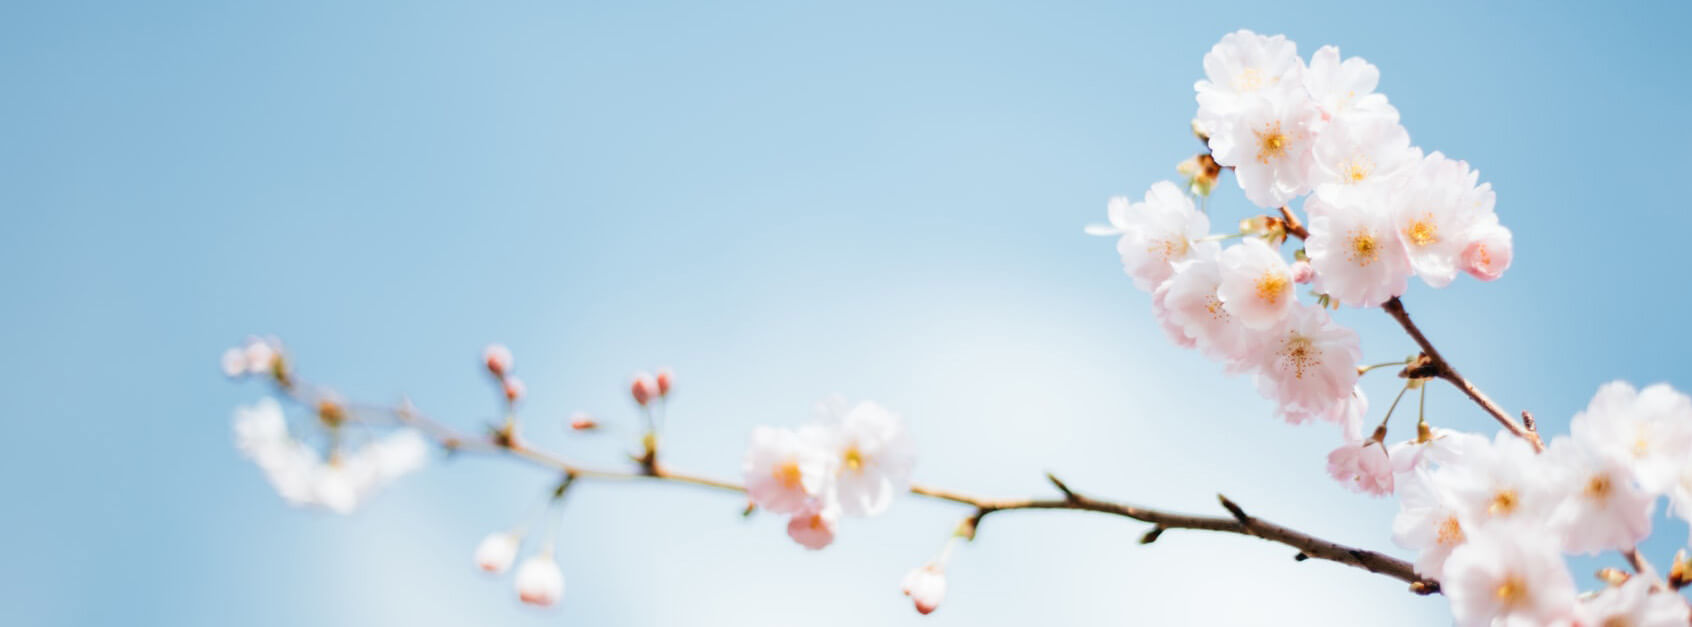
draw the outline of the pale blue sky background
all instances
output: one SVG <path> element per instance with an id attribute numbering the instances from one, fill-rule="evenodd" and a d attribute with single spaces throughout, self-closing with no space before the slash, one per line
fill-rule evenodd
<path id="1" fill-rule="evenodd" d="M 1440 623 L 1445 602 L 1408 596 L 1400 583 L 1330 564 L 1293 562 L 1290 550 L 1251 539 L 1174 533 L 1148 548 L 1134 544 L 1144 526 L 1086 514 L 1018 513 L 994 517 L 954 561 L 946 605 L 924 620 L 897 591 L 900 576 L 935 553 L 963 510 L 907 498 L 883 518 L 847 521 L 836 547 L 809 554 L 786 539 L 775 517 L 740 520 L 736 498 L 670 486 L 581 486 L 563 516 L 567 601 L 551 613 L 518 606 L 508 582 L 473 573 L 468 554 L 482 534 L 508 526 L 551 479 L 496 460 L 437 463 L 347 519 L 287 508 L 230 446 L 229 411 L 263 392 L 219 377 L 216 356 L 251 332 L 284 336 L 306 374 L 358 397 L 384 401 L 409 392 L 422 407 L 469 429 L 496 410 L 475 363 L 485 342 L 508 342 L 533 393 L 527 411 L 537 440 L 581 458 L 615 462 L 621 440 L 565 437 L 553 425 L 576 408 L 631 425 L 622 386 L 631 371 L 669 364 L 680 374 L 668 451 L 675 465 L 732 475 L 754 424 L 797 424 L 828 393 L 875 399 L 906 414 L 922 451 L 918 480 L 993 495 L 1046 494 L 1040 472 L 1053 469 L 1084 491 L 1205 513 L 1222 491 L 1263 516 L 1352 543 L 1387 549 L 1392 504 L 1346 493 L 1322 475 L 1331 429 L 1280 425 L 1249 384 L 1166 342 L 1106 241 L 1081 235 L 1111 194 L 1139 194 L 1199 147 L 1186 131 L 1202 53 L 1234 27 L 1289 34 L 1305 56 L 1325 42 L 1372 60 L 1417 143 L 1471 161 L 1499 191 L 1499 213 L 1517 235 L 1517 266 L 1499 283 L 1412 288 L 1406 302 L 1451 359 L 1509 408 L 1533 408 L 1554 433 L 1610 378 L 1692 387 L 1684 312 L 1688 103 L 1686 5 L 1471 7 L 1457 3 L 1385 9 L 1349 3 L 1290 8 L 1278 4 L 858 2 L 800 7 L 788 3 L 378 2 L 10 2 L 0 5 L 0 377 L 6 397 L 0 622 L 15 625 L 675 625 Z M 1373 361 L 1413 349 L 1379 312 L 1347 312 Z M 1491 431 L 1483 415 L 1440 386 L 1429 404 L 1435 423 Z M 1222 223 L 1248 215 L 1233 181 L 1212 203 Z M 1666 522 L 1648 553 L 1664 566 L 1686 529 Z M 1394 383 L 1384 375 L 1369 387 L 1381 404 Z"/>

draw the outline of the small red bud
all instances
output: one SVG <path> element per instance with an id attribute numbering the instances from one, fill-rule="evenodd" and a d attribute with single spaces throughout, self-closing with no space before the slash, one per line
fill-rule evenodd
<path id="1" fill-rule="evenodd" d="M 656 375 L 657 396 L 664 397 L 668 395 L 672 385 L 673 376 L 673 371 L 668 368 L 660 368 Z"/>
<path id="2" fill-rule="evenodd" d="M 526 392 L 526 386 L 521 380 L 515 377 L 505 377 L 503 381 L 503 390 L 508 402 L 514 403 L 523 397 Z"/>
<path id="3" fill-rule="evenodd" d="M 584 413 L 578 412 L 571 417 L 570 428 L 579 431 L 584 431 L 597 429 L 599 425 L 592 417 Z"/>
<path id="4" fill-rule="evenodd" d="M 646 373 L 640 373 L 633 380 L 630 387 L 631 395 L 637 404 L 645 406 L 654 398 L 657 393 L 657 385 L 652 376 Z"/>
<path id="5" fill-rule="evenodd" d="M 501 344 L 490 344 L 485 348 L 483 357 L 486 368 L 496 376 L 504 376 L 512 367 L 513 356 L 509 349 Z"/>

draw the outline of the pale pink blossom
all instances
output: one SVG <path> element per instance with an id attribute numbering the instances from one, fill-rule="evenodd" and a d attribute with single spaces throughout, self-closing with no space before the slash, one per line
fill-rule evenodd
<path id="1" fill-rule="evenodd" d="M 1310 219 L 1305 247 L 1310 263 L 1316 274 L 1316 288 L 1345 305 L 1356 307 L 1374 307 L 1404 293 L 1412 272 L 1408 259 L 1398 238 L 1391 215 L 1367 200 L 1378 194 L 1355 194 L 1343 197 L 1345 204 L 1336 205 L 1320 196 L 1310 196 L 1305 205 Z"/>
<path id="2" fill-rule="evenodd" d="M 1456 624 L 1460 627 L 1495 625 L 1544 625 L 1573 620 L 1576 592 L 1572 578 L 1559 552 L 1556 539 L 1534 520 L 1526 524 L 1499 525 L 1470 531 L 1466 540 L 1451 553 L 1444 566 L 1440 589 L 1449 599 Z"/>
<path id="3" fill-rule="evenodd" d="M 1360 57 L 1352 57 L 1341 60 L 1339 49 L 1334 46 L 1325 46 L 1315 51 L 1303 76 L 1303 83 L 1327 118 L 1362 115 L 1378 116 L 1397 122 L 1399 113 L 1388 102 L 1384 95 L 1374 93 L 1379 81 L 1379 72 L 1377 68 Z"/>
<path id="4" fill-rule="evenodd" d="M 1510 266 L 1513 256 L 1513 246 L 1511 230 L 1499 225 L 1496 215 L 1487 215 L 1469 231 L 1467 243 L 1461 252 L 1460 263 L 1463 270 L 1478 279 L 1485 281 L 1497 280 Z"/>
<path id="5" fill-rule="evenodd" d="M 831 482 L 834 462 L 833 455 L 819 444 L 817 438 L 788 429 L 758 427 L 753 430 L 742 468 L 748 495 L 759 508 L 775 513 L 791 513 L 801 510 L 810 499 L 823 497 Z"/>
<path id="6" fill-rule="evenodd" d="M 1250 367 L 1250 360 L 1258 335 L 1238 322 L 1224 306 L 1218 292 L 1222 278 L 1218 250 L 1212 249 L 1179 264 L 1174 276 L 1154 293 L 1154 307 L 1159 309 L 1160 319 L 1179 330 L 1179 337 L 1190 338 L 1204 354 L 1227 365 L 1231 372 L 1238 372 Z M 1177 338 L 1177 331 L 1170 329 L 1171 338 Z"/>
<path id="7" fill-rule="evenodd" d="M 1632 547 L 1649 536 L 1655 497 L 1637 487 L 1630 469 L 1619 461 L 1598 454 L 1574 439 L 1560 436 L 1552 442 L 1547 452 L 1555 480 L 1566 494 L 1548 522 L 1563 537 L 1563 550 L 1570 553 L 1594 554 L 1606 550 L 1624 550 Z"/>
<path id="8" fill-rule="evenodd" d="M 1686 599 L 1671 592 L 1654 590 L 1651 580 L 1645 577 L 1633 577 L 1620 585 L 1609 587 L 1580 601 L 1576 608 L 1577 624 L 1583 627 L 1685 627 L 1691 619 Z"/>
<path id="9" fill-rule="evenodd" d="M 1240 30 L 1224 36 L 1202 59 L 1206 77 L 1195 84 L 1196 98 L 1199 104 L 1198 123 L 1207 128 L 1222 125 L 1245 108 L 1247 99 L 1265 90 L 1288 91 L 1302 88 L 1303 61 L 1298 56 L 1296 44 L 1282 35 L 1262 36 L 1248 30 Z"/>
<path id="10" fill-rule="evenodd" d="M 812 499 L 790 518 L 787 528 L 788 535 L 796 542 L 808 549 L 817 550 L 824 548 L 833 542 L 837 529 L 839 517 L 839 508 L 837 504 L 821 499 Z"/>
<path id="11" fill-rule="evenodd" d="M 564 577 L 549 548 L 524 560 L 518 568 L 515 577 L 515 586 L 521 601 L 528 604 L 545 607 L 554 605 L 559 601 L 564 591 Z"/>
<path id="12" fill-rule="evenodd" d="M 1220 165 L 1234 167 L 1236 179 L 1250 201 L 1265 209 L 1279 207 L 1310 190 L 1309 174 L 1313 160 L 1312 150 L 1321 121 L 1321 112 L 1303 89 L 1263 91 L 1245 97 L 1241 110 L 1213 128 L 1209 140 L 1213 157 Z"/>
<path id="13" fill-rule="evenodd" d="M 1465 530 L 1454 497 L 1436 488 L 1427 470 L 1416 470 L 1397 479 L 1399 511 L 1392 524 L 1393 542 L 1401 547 L 1416 551 L 1415 571 L 1424 577 L 1435 578 L 1442 576 L 1445 561 L 1456 547 L 1465 542 Z"/>
<path id="14" fill-rule="evenodd" d="M 1394 474 L 1385 447 L 1379 441 L 1350 441 L 1333 450 L 1327 457 L 1327 469 L 1330 476 L 1352 490 L 1376 496 L 1391 494 L 1394 489 Z"/>
<path id="15" fill-rule="evenodd" d="M 1197 209 L 1192 200 L 1171 181 L 1160 181 L 1149 188 L 1141 202 L 1132 203 L 1125 197 L 1113 197 L 1108 204 L 1109 226 L 1090 226 L 1087 232 L 1098 235 L 1120 235 L 1117 247 L 1126 271 L 1133 279 L 1137 289 L 1152 291 L 1173 273 L 1173 265 L 1189 257 L 1196 247 L 1216 245 L 1199 241 L 1209 230 L 1209 218 Z"/>
<path id="16" fill-rule="evenodd" d="M 909 572 L 902 581 L 902 589 L 905 595 L 911 598 L 918 612 L 925 615 L 934 611 L 943 600 L 947 587 L 943 567 L 936 563 L 930 563 Z"/>
<path id="17" fill-rule="evenodd" d="M 1217 296 L 1232 318 L 1249 329 L 1264 330 L 1275 327 L 1296 305 L 1295 285 L 1291 271 L 1284 259 L 1263 240 L 1252 238 L 1230 247 L 1222 252 L 1220 258 L 1220 280 L 1217 290 Z"/>
<path id="18" fill-rule="evenodd" d="M 1152 294 L 1151 300 L 1153 312 L 1165 334 L 1176 345 L 1183 348 L 1195 348 L 1197 344 L 1197 339 L 1189 334 L 1174 316 L 1167 303 L 1167 294 L 1175 280 L 1171 279 L 1160 285 Z"/>
<path id="19" fill-rule="evenodd" d="M 1264 396 L 1278 401 L 1278 414 L 1292 422 L 1335 415 L 1336 406 L 1350 399 L 1359 376 L 1356 366 L 1361 357 L 1359 338 L 1354 331 L 1336 323 L 1318 306 L 1299 305 L 1274 329 L 1266 333 L 1257 350 L 1257 387 Z"/>
<path id="20" fill-rule="evenodd" d="M 1335 118 L 1325 126 L 1312 147 L 1311 169 L 1308 175 L 1315 194 L 1331 203 L 1351 207 L 1361 202 L 1380 203 L 1378 189 L 1390 188 L 1414 171 L 1422 156 L 1419 150 L 1411 147 L 1408 133 L 1393 118 L 1365 115 L 1352 115 Z M 1382 207 L 1365 204 L 1368 208 L 1380 211 Z M 1360 194 L 1365 198 L 1351 198 Z"/>
<path id="21" fill-rule="evenodd" d="M 878 404 L 867 401 L 849 405 L 837 398 L 819 404 L 820 440 L 833 458 L 831 466 L 834 470 L 834 494 L 843 513 L 849 516 L 873 516 L 885 511 L 895 497 L 907 491 L 915 461 L 914 446 L 900 417 Z"/>
<path id="22" fill-rule="evenodd" d="M 1561 500 L 1562 493 L 1552 479 L 1553 472 L 1545 458 L 1539 455 L 1525 440 L 1506 431 L 1500 431 L 1488 446 L 1475 446 L 1464 449 L 1461 455 L 1442 464 L 1432 474 L 1434 488 L 1450 496 L 1461 514 L 1467 529 L 1502 521 L 1542 523 L 1548 519 Z"/>
<path id="23" fill-rule="evenodd" d="M 1642 488 L 1652 494 L 1663 494 L 1678 484 L 1683 469 L 1692 455 L 1692 399 L 1665 384 L 1651 385 L 1639 391 L 1626 382 L 1616 381 L 1601 386 L 1586 408 L 1572 419 L 1570 429 L 1572 437 L 1598 453 L 1627 465 Z"/>
<path id="24" fill-rule="evenodd" d="M 1478 435 L 1435 427 L 1429 429 L 1428 436 L 1425 440 L 1419 437 L 1400 442 L 1390 446 L 1388 452 L 1393 464 L 1394 472 L 1400 474 L 1408 473 L 1427 466 L 1441 464 L 1461 456 L 1463 451 L 1471 447 L 1490 447 L 1490 441 Z"/>
<path id="25" fill-rule="evenodd" d="M 250 375 L 274 375 L 276 369 L 280 366 L 282 353 L 280 343 L 274 339 L 250 337 L 243 345 L 227 349 L 221 356 L 220 366 L 226 376 L 234 378 Z"/>
<path id="26" fill-rule="evenodd" d="M 475 551 L 474 558 L 479 569 L 490 573 L 502 573 L 508 570 L 514 562 L 521 544 L 521 535 L 514 532 L 496 532 L 490 534 L 480 541 Z"/>
<path id="27" fill-rule="evenodd" d="M 1426 156 L 1400 188 L 1385 197 L 1391 204 L 1390 211 L 1401 242 L 1416 273 L 1431 287 L 1444 287 L 1454 279 L 1459 269 L 1460 256 L 1470 241 L 1471 230 L 1494 213 L 1495 195 L 1489 183 L 1477 184 L 1478 174 L 1465 161 L 1452 160 L 1437 151 Z"/>

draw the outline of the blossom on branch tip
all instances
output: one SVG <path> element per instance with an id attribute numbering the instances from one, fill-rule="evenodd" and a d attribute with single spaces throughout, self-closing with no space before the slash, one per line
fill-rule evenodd
<path id="1" fill-rule="evenodd" d="M 1397 123 L 1399 115 L 1384 95 L 1374 93 L 1379 81 L 1379 70 L 1361 57 L 1352 57 L 1341 60 L 1339 49 L 1332 45 L 1319 48 L 1313 55 L 1303 75 L 1303 84 L 1322 111 L 1325 119 L 1360 116 L 1378 117 Z"/>
<path id="2" fill-rule="evenodd" d="M 553 557 L 550 548 L 525 559 L 518 568 L 515 577 L 515 587 L 522 602 L 543 607 L 552 606 L 560 600 L 564 590 L 564 580 L 562 572 Z"/>
<path id="3" fill-rule="evenodd" d="M 1217 290 L 1218 298 L 1231 317 L 1246 327 L 1255 330 L 1265 330 L 1275 327 L 1297 305 L 1292 273 L 1284 259 L 1264 241 L 1255 238 L 1245 240 L 1223 251 L 1219 257 L 1220 280 Z"/>
<path id="4" fill-rule="evenodd" d="M 904 594 L 911 598 L 918 612 L 925 615 L 934 611 L 943 600 L 947 587 L 943 567 L 936 563 L 930 563 L 910 571 L 904 578 L 901 586 Z"/>
<path id="5" fill-rule="evenodd" d="M 1355 115 L 1336 118 L 1326 125 L 1313 144 L 1309 182 L 1316 195 L 1332 203 L 1350 206 L 1362 201 L 1380 202 L 1378 195 L 1369 192 L 1392 187 L 1416 168 L 1422 159 L 1421 150 L 1411 147 L 1408 132 L 1393 119 L 1379 116 Z M 1356 194 L 1364 194 L 1364 199 L 1350 199 Z M 1377 211 L 1382 209 L 1378 206 L 1366 206 Z"/>
<path id="6" fill-rule="evenodd" d="M 1495 195 L 1489 183 L 1477 183 L 1479 174 L 1463 161 L 1450 159 L 1437 151 L 1425 157 L 1395 192 L 1386 197 L 1391 203 L 1390 212 L 1401 243 L 1415 272 L 1431 287 L 1444 287 L 1454 279 L 1460 267 L 1460 257 L 1470 242 L 1471 230 L 1484 222 L 1494 211 Z"/>
<path id="7" fill-rule="evenodd" d="M 282 364 L 282 350 L 279 342 L 268 338 L 250 337 L 245 344 L 226 350 L 221 357 L 221 369 L 227 377 L 235 378 L 250 375 L 275 375 Z"/>
<path id="8" fill-rule="evenodd" d="M 915 460 L 914 446 L 900 417 L 876 403 L 865 401 L 848 406 L 842 402 L 825 402 L 819 409 L 822 414 L 822 437 L 834 458 L 834 494 L 843 513 L 850 516 L 874 516 L 886 511 L 895 497 L 908 491 Z"/>
<path id="9" fill-rule="evenodd" d="M 1488 215 L 1472 228 L 1468 235 L 1468 242 L 1461 253 L 1460 263 L 1463 270 L 1483 282 L 1497 280 L 1510 266 L 1513 256 L 1513 246 L 1511 230 L 1499 225 L 1496 215 Z"/>
<path id="10" fill-rule="evenodd" d="M 513 532 L 497 532 L 487 535 L 477 546 L 474 556 L 478 568 L 488 573 L 502 573 L 508 570 L 513 564 L 521 544 L 521 536 Z"/>
<path id="11" fill-rule="evenodd" d="M 789 429 L 758 427 L 752 431 L 750 444 L 742 465 L 747 493 L 756 506 L 769 512 L 786 514 L 800 511 L 811 499 L 825 497 L 825 489 L 830 487 L 835 461 L 829 451 L 822 446 L 816 433 L 808 430 L 805 434 Z"/>
<path id="12" fill-rule="evenodd" d="M 1627 466 L 1640 486 L 1652 494 L 1664 494 L 1680 481 L 1682 470 L 1692 455 L 1692 399 L 1665 384 L 1652 385 L 1640 390 L 1625 382 L 1617 381 L 1601 386 L 1586 408 L 1572 419 L 1569 429 L 1572 437 L 1598 453 Z"/>
<path id="13" fill-rule="evenodd" d="M 515 403 L 526 395 L 526 386 L 522 380 L 514 376 L 507 376 L 503 378 L 502 387 L 503 394 L 508 402 Z"/>
<path id="14" fill-rule="evenodd" d="M 1576 592 L 1572 578 L 1558 550 L 1556 539 L 1533 521 L 1473 530 L 1464 543 L 1456 548 L 1445 562 L 1440 588 L 1449 598 L 1456 624 L 1460 627 L 1495 625 L 1547 625 L 1572 620 L 1575 607 Z"/>
<path id="15" fill-rule="evenodd" d="M 1443 464 L 1432 473 L 1434 488 L 1451 496 L 1467 528 L 1505 522 L 1528 522 L 1540 524 L 1547 520 L 1559 503 L 1561 493 L 1553 482 L 1547 460 L 1538 454 L 1526 440 L 1506 431 L 1500 431 L 1488 445 L 1469 448 L 1459 457 Z"/>
<path id="16" fill-rule="evenodd" d="M 1172 275 L 1174 264 L 1188 258 L 1199 247 L 1215 247 L 1214 243 L 1199 241 L 1209 233 L 1209 218 L 1197 209 L 1192 200 L 1171 181 L 1159 181 L 1147 191 L 1142 202 L 1132 203 L 1125 197 L 1112 197 L 1107 206 L 1109 226 L 1089 228 L 1090 233 L 1102 235 L 1120 235 L 1117 247 L 1126 272 L 1133 277 L 1136 287 L 1150 292 Z"/>
<path id="17" fill-rule="evenodd" d="M 1302 78 L 1304 65 L 1297 52 L 1296 44 L 1282 35 L 1265 36 L 1243 29 L 1224 36 L 1202 59 L 1206 78 L 1197 82 L 1194 87 L 1199 108 L 1198 118 L 1194 124 L 1213 132 L 1218 124 L 1234 116 L 1248 106 L 1247 99 L 1264 91 L 1303 91 Z"/>

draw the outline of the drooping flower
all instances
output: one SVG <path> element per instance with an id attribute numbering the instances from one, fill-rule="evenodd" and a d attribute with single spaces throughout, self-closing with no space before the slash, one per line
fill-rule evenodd
<path id="1" fill-rule="evenodd" d="M 1645 577 L 1633 577 L 1620 585 L 1609 587 L 1592 596 L 1582 599 L 1576 607 L 1576 623 L 1582 627 L 1683 627 L 1689 623 L 1689 609 L 1686 599 L 1677 594 L 1654 590 L 1651 581 Z"/>
<path id="2" fill-rule="evenodd" d="M 1209 142 L 1214 159 L 1221 165 L 1234 167 L 1237 180 L 1249 200 L 1263 208 L 1279 207 L 1310 190 L 1309 173 L 1313 163 L 1312 150 L 1321 118 L 1321 113 L 1303 89 L 1262 92 L 1248 97 L 1239 112 L 1213 130 Z"/>
<path id="3" fill-rule="evenodd" d="M 1178 265 L 1175 274 L 1154 293 L 1154 306 L 1160 313 L 1160 319 L 1168 322 L 1170 336 L 1189 338 L 1204 354 L 1229 366 L 1230 372 L 1238 372 L 1248 367 L 1258 335 L 1234 319 L 1223 304 L 1218 292 L 1222 278 L 1218 249 L 1200 252 Z"/>
<path id="4" fill-rule="evenodd" d="M 1594 554 L 1604 550 L 1626 550 L 1650 535 L 1651 518 L 1655 497 L 1638 488 L 1628 467 L 1619 461 L 1599 454 L 1573 438 L 1559 437 L 1552 442 L 1547 452 L 1555 481 L 1566 493 L 1550 519 L 1550 525 L 1563 537 L 1563 550 L 1570 553 Z"/>
<path id="5" fill-rule="evenodd" d="M 1410 145 L 1409 134 L 1395 120 L 1380 116 L 1359 116 L 1339 117 L 1326 124 L 1313 145 L 1309 181 L 1316 194 L 1331 203 L 1349 207 L 1361 205 L 1382 213 L 1385 209 L 1377 189 L 1393 187 L 1420 163 L 1422 153 Z M 1360 199 L 1347 198 L 1360 192 L 1365 196 Z"/>
<path id="6" fill-rule="evenodd" d="M 1171 276 L 1174 264 L 1189 257 L 1197 247 L 1215 245 L 1198 241 L 1209 231 L 1209 218 L 1197 209 L 1192 200 L 1170 181 L 1159 181 L 1148 190 L 1142 202 L 1132 203 L 1125 197 L 1113 197 L 1108 204 L 1109 227 L 1091 227 L 1088 232 L 1104 235 L 1121 234 L 1117 248 L 1127 272 L 1140 290 L 1151 291 Z"/>
<path id="7" fill-rule="evenodd" d="M 925 615 L 935 611 L 943 599 L 947 589 L 943 566 L 936 563 L 930 563 L 909 572 L 902 581 L 902 592 L 911 598 L 918 612 Z"/>
<path id="8" fill-rule="evenodd" d="M 1616 381 L 1601 386 L 1585 410 L 1577 414 L 1571 421 L 1570 432 L 1573 438 L 1593 450 L 1630 468 L 1636 481 L 1650 494 L 1663 494 L 1678 483 L 1684 466 L 1692 455 L 1692 399 L 1665 384 L 1656 384 L 1639 391 L 1626 382 Z"/>
<path id="9" fill-rule="evenodd" d="M 908 490 L 911 472 L 915 462 L 914 446 L 899 417 L 876 403 L 865 401 L 849 406 L 839 399 L 830 399 L 819 406 L 827 449 L 833 458 L 834 492 L 843 513 L 850 516 L 873 516 L 885 511 L 895 497 Z"/>
<path id="10" fill-rule="evenodd" d="M 1462 627 L 1494 625 L 1544 625 L 1572 619 L 1575 607 L 1576 593 L 1572 578 L 1558 550 L 1556 539 L 1537 524 L 1509 524 L 1469 530 L 1465 541 L 1454 550 L 1445 562 L 1440 589 L 1448 596 L 1456 624 Z"/>
<path id="11" fill-rule="evenodd" d="M 1379 81 L 1379 70 L 1361 57 L 1352 57 L 1341 60 L 1339 49 L 1334 46 L 1325 46 L 1315 51 L 1303 76 L 1304 85 L 1327 119 L 1351 116 L 1374 116 L 1397 122 L 1399 115 L 1384 95 L 1374 93 Z"/>
<path id="12" fill-rule="evenodd" d="M 1454 498 L 1438 489 L 1432 481 L 1428 470 L 1417 470 L 1399 478 L 1397 486 L 1400 509 L 1393 523 L 1393 541 L 1397 546 L 1416 551 L 1415 570 L 1420 576 L 1436 578 L 1442 576 L 1444 565 L 1451 552 L 1465 540 L 1465 530 Z"/>
<path id="13" fill-rule="evenodd" d="M 831 544 L 835 537 L 840 513 L 838 504 L 824 499 L 812 499 L 790 518 L 787 528 L 788 535 L 796 542 L 808 549 L 819 550 Z"/>
<path id="14" fill-rule="evenodd" d="M 1336 406 L 1351 398 L 1358 375 L 1356 365 L 1361 357 L 1359 338 L 1354 331 L 1336 323 L 1320 307 L 1299 305 L 1274 330 L 1267 332 L 1257 351 L 1257 386 L 1263 395 L 1277 401 L 1280 415 L 1291 422 L 1333 416 Z"/>
<path id="15" fill-rule="evenodd" d="M 759 426 L 753 430 L 749 447 L 743 462 L 743 472 L 748 495 L 759 508 L 775 513 L 793 513 L 801 510 L 810 499 L 824 497 L 833 473 L 833 458 L 814 435 L 803 435 L 793 430 Z"/>
<path id="16" fill-rule="evenodd" d="M 521 536 L 514 532 L 496 532 L 490 534 L 480 541 L 475 551 L 474 558 L 479 569 L 490 573 L 502 573 L 509 569 L 514 562 L 521 544 Z"/>
<path id="17" fill-rule="evenodd" d="M 1374 307 L 1405 292 L 1411 272 L 1408 259 L 1398 241 L 1391 214 L 1365 201 L 1376 194 L 1346 196 L 1344 201 L 1358 203 L 1350 206 L 1332 204 L 1320 196 L 1310 196 L 1305 205 L 1310 218 L 1305 250 L 1316 276 L 1316 287 L 1347 306 Z"/>
<path id="18" fill-rule="evenodd" d="M 1281 256 L 1264 241 L 1252 238 L 1230 247 L 1222 252 L 1219 259 L 1221 277 L 1217 290 L 1217 296 L 1232 319 L 1250 329 L 1265 330 L 1274 327 L 1296 306 L 1295 284 L 1289 266 Z"/>
<path id="19" fill-rule="evenodd" d="M 515 586 L 521 601 L 528 604 L 545 607 L 554 605 L 560 600 L 564 590 L 564 577 L 552 554 L 550 547 L 525 559 L 518 568 L 515 578 Z"/>
<path id="20" fill-rule="evenodd" d="M 1205 56 L 1202 63 L 1207 77 L 1194 85 L 1199 106 L 1198 122 L 1208 130 L 1225 123 L 1244 108 L 1246 99 L 1265 90 L 1288 91 L 1302 87 L 1303 62 L 1298 56 L 1296 44 L 1282 35 L 1262 36 L 1248 30 L 1240 30 L 1224 36 Z"/>
<path id="21" fill-rule="evenodd" d="M 1467 237 L 1468 241 L 1461 254 L 1460 263 L 1463 270 L 1478 279 L 1485 281 L 1497 280 L 1509 268 L 1513 255 L 1513 244 L 1510 230 L 1500 225 L 1495 214 L 1488 214 L 1472 227 Z"/>
<path id="22" fill-rule="evenodd" d="M 1489 183 L 1477 184 L 1478 174 L 1465 161 L 1452 160 L 1437 151 L 1426 156 L 1397 192 L 1389 195 L 1394 223 L 1413 269 L 1431 287 L 1444 287 L 1454 279 L 1459 269 L 1460 257 L 1471 238 L 1471 230 L 1494 212 L 1495 195 Z"/>
<path id="23" fill-rule="evenodd" d="M 1394 491 L 1394 474 L 1384 445 L 1376 441 L 1348 441 L 1332 451 L 1328 456 L 1328 474 L 1350 489 L 1375 496 L 1384 496 Z"/>

